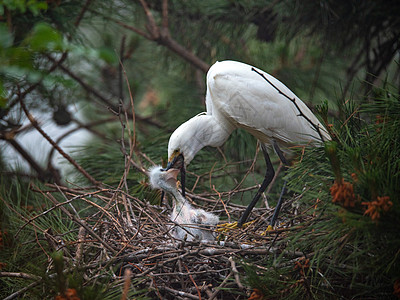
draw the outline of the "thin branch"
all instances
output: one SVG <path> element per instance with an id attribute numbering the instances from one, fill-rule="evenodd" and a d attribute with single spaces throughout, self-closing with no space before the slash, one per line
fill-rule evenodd
<path id="1" fill-rule="evenodd" d="M 152 37 L 146 33 L 146 32 L 136 28 L 137 27 L 132 26 L 122 22 L 122 21 L 117 20 L 109 18 L 110 19 L 120 26 L 130 30 L 149 40 L 152 40 Z"/>
<path id="2" fill-rule="evenodd" d="M 119 63 L 118 74 L 118 91 L 119 97 L 122 102 L 124 102 L 123 83 L 122 68 L 122 64 L 124 60 L 125 56 L 125 51 L 126 35 L 123 35 L 121 39 L 119 55 L 120 65 Z"/>
<path id="3" fill-rule="evenodd" d="M 97 186 L 101 184 L 97 181 L 89 174 L 75 161 L 56 144 L 44 131 L 38 124 L 38 123 L 35 119 L 30 113 L 25 105 L 24 101 L 20 97 L 20 104 L 27 117 L 31 123 L 40 134 L 66 159 L 81 173 L 93 184 Z"/>
<path id="4" fill-rule="evenodd" d="M 277 87 L 267 78 L 264 75 L 264 74 L 258 71 L 253 67 L 250 69 L 255 72 L 259 75 L 271 85 L 274 89 L 278 91 L 278 93 L 282 95 L 293 103 L 299 112 L 299 116 L 300 116 L 307 120 L 306 121 L 310 123 L 310 124 L 317 132 L 320 137 L 321 141 L 324 142 L 325 140 L 320 130 L 320 127 L 312 122 L 301 110 L 296 102 L 296 100 L 295 98 L 291 98 L 284 93 Z"/>
<path id="5" fill-rule="evenodd" d="M 231 271 L 228 275 L 223 281 L 216 289 L 216 290 L 209 298 L 209 300 L 213 300 L 220 292 L 223 287 L 225 287 L 225 286 L 232 275 L 234 273 Z"/>
<path id="6" fill-rule="evenodd" d="M 168 29 L 168 0 L 163 0 L 162 3 L 162 25 L 163 29 L 169 30 Z"/>
<path id="7" fill-rule="evenodd" d="M 180 291 L 170 288 L 166 286 L 158 288 L 163 289 L 171 293 L 176 296 L 180 296 L 185 297 L 191 299 L 199 300 L 200 298 L 191 294 L 186 292 Z"/>
<path id="8" fill-rule="evenodd" d="M 10 300 L 14 299 L 18 297 L 27 291 L 36 286 L 40 284 L 42 280 L 37 280 L 39 281 L 34 282 L 23 288 L 4 298 L 3 300 Z"/>
<path id="9" fill-rule="evenodd" d="M 126 269 L 124 273 L 124 283 L 123 290 L 121 298 L 121 300 L 125 300 L 128 299 L 127 294 L 128 296 L 129 288 L 131 283 L 131 279 L 132 273 L 130 269 Z"/>
<path id="10" fill-rule="evenodd" d="M 144 37 L 149 40 L 156 42 L 161 45 L 166 46 L 167 48 L 181 57 L 197 68 L 206 73 L 211 66 L 202 60 L 192 52 L 187 49 L 181 45 L 170 36 L 168 26 L 168 1 L 163 0 L 162 7 L 162 28 L 159 27 L 156 22 L 152 13 L 147 4 L 144 0 L 139 0 L 143 8 L 146 15 L 148 21 L 148 25 L 146 26 L 147 32 L 130 25 L 124 23 L 118 20 L 113 19 L 107 16 L 104 17 L 111 20 L 117 24 L 138 34 Z"/>
<path id="11" fill-rule="evenodd" d="M 14 106 L 18 103 L 20 98 L 25 98 L 27 94 L 28 94 L 38 87 L 44 79 L 46 75 L 44 75 L 35 83 L 30 86 L 11 101 L 11 102 L 6 109 L 0 110 L 0 119 L 7 115 L 13 106 Z M 49 69 L 47 72 L 47 75 L 51 74 L 62 62 L 64 62 L 68 55 L 68 53 L 64 52 L 61 57 L 61 58 L 57 60 L 53 60 L 53 64 Z"/>
<path id="12" fill-rule="evenodd" d="M 48 179 L 49 175 L 33 158 L 15 139 L 7 139 L 6 141 L 18 152 L 37 173 L 40 180 L 45 181 Z M 57 177 L 54 177 L 55 180 L 58 180 Z"/>
<path id="13" fill-rule="evenodd" d="M 236 267 L 235 261 L 234 261 L 232 256 L 228 258 L 231 264 L 231 268 L 235 279 L 236 283 L 240 290 L 241 290 L 245 289 L 240 280 L 239 273 Z"/>
<path id="14" fill-rule="evenodd" d="M 150 33 L 152 37 L 152 39 L 157 40 L 160 36 L 160 34 L 159 29 L 151 12 L 145 0 L 139 0 L 144 10 L 148 20 L 149 24 L 148 24 L 147 28 Z"/>
<path id="15" fill-rule="evenodd" d="M 85 13 L 88 9 L 92 1 L 93 0 L 87 0 L 81 10 L 80 13 L 77 18 L 74 24 L 75 27 L 78 27 Z"/>
<path id="16" fill-rule="evenodd" d="M 64 66 L 62 65 L 57 66 L 65 73 L 77 82 L 82 88 L 88 92 L 93 95 L 106 105 L 106 106 L 115 111 L 118 111 L 118 106 L 114 104 L 110 100 L 106 98 L 102 95 L 95 89 L 85 82 L 78 76 L 75 74 L 70 70 Z M 165 126 L 154 120 L 150 117 L 145 117 L 137 116 L 136 114 L 135 118 L 139 121 L 149 124 L 158 128 L 164 128 Z M 55 60 L 51 56 L 47 56 L 49 60 L 53 61 Z M 133 116 L 128 113 L 128 114 L 131 118 Z"/>
<path id="17" fill-rule="evenodd" d="M 65 207 L 61 206 L 60 207 L 61 209 L 69 218 L 77 223 L 86 229 L 89 233 L 91 235 L 95 238 L 102 244 L 110 251 L 114 254 L 118 252 L 113 248 L 106 242 L 88 226 L 84 220 L 79 219 L 74 215 L 69 212 Z M 44 195 L 56 205 L 59 205 L 59 203 L 50 193 L 46 193 L 48 194 Z"/>
<path id="18" fill-rule="evenodd" d="M 187 265 L 184 264 L 184 266 L 188 273 L 188 275 L 190 279 L 194 285 L 196 289 L 200 300 L 202 299 L 201 297 L 201 293 L 198 287 L 198 286 L 195 281 L 187 266 Z"/>
<path id="19" fill-rule="evenodd" d="M 0 272 L 0 277 L 10 277 L 26 279 L 36 280 L 41 279 L 39 276 L 34 275 L 21 272 Z"/>
<path id="20" fill-rule="evenodd" d="M 55 142 L 56 144 L 60 144 L 61 141 L 70 135 L 80 130 L 85 129 L 92 133 L 93 133 L 105 139 L 106 137 L 104 136 L 99 132 L 92 129 L 90 128 L 110 122 L 114 121 L 117 119 L 113 116 L 108 118 L 91 122 L 92 123 L 84 124 L 79 121 L 80 120 L 74 119 L 73 121 L 78 124 L 78 126 L 66 132 L 57 138 Z M 48 156 L 48 161 L 50 165 L 52 158 L 56 149 L 52 148 Z"/>

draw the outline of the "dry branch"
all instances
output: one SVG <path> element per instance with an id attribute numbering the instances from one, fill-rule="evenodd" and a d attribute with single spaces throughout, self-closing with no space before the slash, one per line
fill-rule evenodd
<path id="1" fill-rule="evenodd" d="M 162 21 L 161 28 L 156 22 L 152 12 L 147 4 L 147 2 L 143 0 L 140 0 L 140 2 L 146 15 L 148 23 L 146 27 L 146 30 L 140 29 L 134 26 L 125 23 L 118 20 L 109 19 L 113 21 L 117 24 L 142 36 L 147 39 L 155 42 L 166 47 L 167 48 L 178 55 L 203 72 L 206 73 L 211 66 L 205 62 L 193 53 L 184 47 L 171 37 L 168 26 L 168 1 L 163 0 L 162 7 Z"/>
<path id="2" fill-rule="evenodd" d="M 30 113 L 25 105 L 25 104 L 22 97 L 19 97 L 20 104 L 24 112 L 31 123 L 32 125 L 52 146 L 54 148 L 66 159 L 81 173 L 93 184 L 97 186 L 101 185 L 99 184 L 101 183 L 96 180 L 89 174 L 74 160 L 66 153 L 62 150 L 58 144 L 54 142 L 48 134 L 41 128 L 36 120 Z"/>

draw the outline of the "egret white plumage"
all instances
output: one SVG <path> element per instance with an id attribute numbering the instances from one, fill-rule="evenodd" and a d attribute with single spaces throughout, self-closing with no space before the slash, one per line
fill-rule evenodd
<path id="1" fill-rule="evenodd" d="M 267 167 L 264 180 L 255 196 L 238 223 L 239 227 L 246 222 L 248 216 L 262 194 L 270 183 L 275 174 L 267 149 L 271 145 L 282 161 L 286 166 L 286 161 L 280 147 L 287 147 L 296 144 L 320 143 L 331 138 L 324 127 L 310 110 L 293 92 L 277 79 L 263 71 L 252 66 L 237 61 L 223 61 L 213 64 L 207 74 L 206 112 L 198 114 L 181 125 L 174 131 L 169 140 L 168 151 L 169 160 L 167 170 L 172 167 L 181 169 L 182 192 L 185 193 L 185 168 L 202 148 L 206 146 L 218 147 L 223 145 L 233 131 L 238 128 L 245 129 L 260 141 Z M 273 226 L 282 201 L 280 196 L 271 225 Z"/>
<path id="2" fill-rule="evenodd" d="M 152 187 L 161 189 L 172 194 L 174 198 L 173 205 L 173 210 L 169 218 L 174 222 L 180 225 L 175 227 L 172 231 L 172 235 L 176 238 L 183 239 L 187 234 L 187 240 L 191 241 L 195 239 L 202 240 L 206 240 L 210 241 L 215 239 L 213 228 L 219 221 L 219 217 L 202 209 L 198 209 L 191 206 L 189 202 L 185 199 L 179 191 L 176 185 L 177 181 L 178 169 L 169 169 L 168 171 L 164 171 L 160 166 L 156 166 L 150 169 L 149 176 Z"/>

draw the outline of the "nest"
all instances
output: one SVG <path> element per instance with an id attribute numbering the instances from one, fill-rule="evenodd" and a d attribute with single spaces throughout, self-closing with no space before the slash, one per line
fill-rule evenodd
<path id="1" fill-rule="evenodd" d="M 130 290 L 143 291 L 141 295 L 161 299 L 233 299 L 247 297 L 251 292 L 246 285 L 244 268 L 246 264 L 257 265 L 261 258 L 272 253 L 278 254 L 283 250 L 276 246 L 276 242 L 283 239 L 289 231 L 294 228 L 292 222 L 279 224 L 279 229 L 266 232 L 273 209 L 255 208 L 251 216 L 252 221 L 244 227 L 220 232 L 215 242 L 188 241 L 174 239 L 169 232 L 175 225 L 169 218 L 169 209 L 158 205 L 153 205 L 120 190 L 110 189 L 100 189 L 96 190 L 78 189 L 49 185 L 49 190 L 39 191 L 55 205 L 28 221 L 26 225 L 54 210 L 60 209 L 65 216 L 74 222 L 79 233 L 76 241 L 65 241 L 50 230 L 45 232 L 46 239 L 53 250 L 62 251 L 67 262 L 65 271 L 72 266 L 78 266 L 86 278 L 97 278 L 112 273 L 111 280 L 123 289 L 124 283 Z M 218 214 L 223 218 L 234 221 L 240 217 L 246 207 L 240 205 L 223 203 L 221 194 L 217 197 L 189 194 L 187 198 L 193 205 Z M 73 207 L 79 203 L 92 207 L 90 215 L 83 217 Z M 297 213 L 292 204 L 294 199 L 285 202 L 282 208 L 286 215 L 292 216 Z M 48 270 L 54 270 L 50 262 Z M 55 199 L 64 199 L 63 203 Z"/>

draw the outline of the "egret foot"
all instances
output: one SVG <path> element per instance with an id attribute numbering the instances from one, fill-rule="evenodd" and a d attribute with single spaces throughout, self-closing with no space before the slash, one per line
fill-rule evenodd
<path id="1" fill-rule="evenodd" d="M 264 236 L 269 232 L 274 230 L 273 226 L 272 225 L 268 225 L 267 229 L 262 233 L 260 234 L 263 236 Z"/>
<path id="2" fill-rule="evenodd" d="M 234 223 L 228 223 L 218 224 L 217 227 L 216 231 L 220 233 L 226 233 L 234 229 L 238 228 L 238 223 L 236 222 L 232 222 Z"/>
<path id="3" fill-rule="evenodd" d="M 229 223 L 219 224 L 218 223 L 216 231 L 220 233 L 226 233 L 234 229 L 241 228 L 245 228 L 249 226 L 250 225 L 256 221 L 254 220 L 249 222 L 248 222 L 244 224 L 240 227 L 238 226 L 238 222 Z"/>

